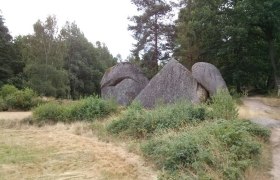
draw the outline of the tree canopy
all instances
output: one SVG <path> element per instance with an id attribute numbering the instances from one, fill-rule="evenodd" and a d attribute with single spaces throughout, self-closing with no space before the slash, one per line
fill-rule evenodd
<path id="1" fill-rule="evenodd" d="M 218 66 L 221 70 L 228 84 L 236 86 L 239 91 L 242 86 L 253 86 L 259 89 L 265 89 L 277 78 L 279 63 L 279 55 L 275 52 L 279 51 L 279 31 L 277 31 L 279 25 L 279 9 L 279 0 L 272 1 L 244 0 L 225 1 L 215 0 L 210 1 L 196 0 L 183 1 L 184 5 L 180 11 L 178 20 L 176 22 L 176 48 L 173 55 L 188 67 L 199 61 L 207 61 Z"/>
<path id="2" fill-rule="evenodd" d="M 18 36 L 13 40 L 8 31 L 7 27 L 3 23 L 2 15 L 0 23 L 1 30 L 0 59 L 1 67 L 0 71 L 1 83 L 10 83 L 15 85 L 20 88 L 25 87 L 29 87 L 33 89 L 41 95 L 65 98 L 72 98 L 74 99 L 89 95 L 100 93 L 99 83 L 105 70 L 116 63 L 116 58 L 113 57 L 105 44 L 98 42 L 94 45 L 90 43 L 75 23 L 66 22 L 63 28 L 59 30 L 57 26 L 57 21 L 55 16 L 50 16 L 43 22 L 39 19 L 33 26 L 34 32 L 28 35 Z"/>
<path id="3" fill-rule="evenodd" d="M 172 7 L 164 0 L 130 0 L 135 5 L 140 13 L 139 15 L 136 15 L 130 18 L 130 21 L 134 23 L 128 26 L 128 30 L 132 31 L 134 39 L 137 41 L 132 52 L 135 58 L 139 60 L 141 54 L 143 55 L 143 59 L 146 67 L 149 68 L 152 73 L 158 71 L 158 61 L 165 59 L 169 56 L 169 50 L 171 49 L 170 42 L 170 35 L 172 32 L 173 27 L 172 22 L 168 21 L 171 15 Z"/>
<path id="4" fill-rule="evenodd" d="M 130 18 L 129 30 L 136 41 L 127 60 L 140 66 L 150 79 L 159 71 L 159 65 L 172 55 L 188 68 L 198 61 L 205 61 L 216 65 L 221 71 L 227 85 L 239 91 L 244 87 L 267 92 L 275 87 L 280 80 L 280 0 L 180 0 L 177 4 L 167 0 L 130 0 L 136 6 L 138 13 Z M 34 32 L 28 35 L 21 35 L 14 38 L 10 35 L 9 30 L 2 15 L 0 16 L 0 86 L 8 83 L 20 88 L 30 87 L 41 95 L 75 99 L 95 93 L 100 94 L 99 83 L 106 69 L 123 60 L 121 56 L 113 57 L 106 45 L 100 42 L 90 43 L 76 23 L 66 22 L 62 28 L 58 29 L 56 16 L 49 16 L 44 21 L 39 20 L 33 25 Z M 173 9 L 179 9 L 178 13 Z"/>
<path id="5" fill-rule="evenodd" d="M 14 44 L 13 41 L 12 37 L 9 32 L 8 28 L 6 27 L 4 23 L 4 19 L 2 15 L 0 15 L 0 86 L 13 80 L 14 79 L 16 79 L 16 75 L 22 72 L 23 66 L 23 64 L 19 56 L 17 49 L 17 44 Z"/>

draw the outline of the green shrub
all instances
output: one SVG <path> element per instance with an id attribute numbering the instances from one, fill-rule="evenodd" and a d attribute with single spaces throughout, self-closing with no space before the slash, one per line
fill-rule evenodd
<path id="1" fill-rule="evenodd" d="M 39 106 L 33 110 L 33 115 L 36 120 L 41 121 L 46 121 L 50 120 L 55 122 L 60 121 L 64 121 L 66 115 L 65 108 L 61 105 L 57 103 L 51 102 Z"/>
<path id="2" fill-rule="evenodd" d="M 148 136 L 157 131 L 169 129 L 176 129 L 180 128 L 186 124 L 204 120 L 206 114 L 204 108 L 199 106 L 194 106 L 187 102 L 176 102 L 178 103 L 163 106 L 159 106 L 152 110 L 147 110 L 143 109 L 139 103 L 132 104 L 127 110 L 123 116 L 116 120 L 111 123 L 107 128 L 108 131 L 115 134 L 122 133 L 135 137 L 139 138 Z"/>
<path id="3" fill-rule="evenodd" d="M 24 110 L 28 110 L 35 106 L 37 106 L 40 102 L 40 101 L 36 94 L 32 89 L 26 88 L 23 90 L 19 90 L 13 93 L 6 96 L 5 100 L 9 108 L 16 109 Z"/>
<path id="4" fill-rule="evenodd" d="M 5 99 L 7 96 L 13 94 L 19 90 L 15 87 L 15 86 L 7 84 L 3 86 L 0 91 L 0 96 Z"/>
<path id="5" fill-rule="evenodd" d="M 86 98 L 74 103 L 71 106 L 70 104 L 68 118 L 71 119 L 79 120 L 88 119 L 94 119 L 103 117 L 108 115 L 111 113 L 116 111 L 117 109 L 117 105 L 114 101 L 106 100 L 93 96 Z"/>
<path id="6" fill-rule="evenodd" d="M 4 111 L 8 110 L 8 106 L 5 100 L 1 97 L 0 98 L 0 111 Z"/>
<path id="7" fill-rule="evenodd" d="M 233 119 L 237 118 L 238 114 L 238 111 L 234 100 L 226 90 L 219 90 L 212 98 L 212 102 L 210 106 L 212 109 L 211 113 L 213 118 L 222 119 Z"/>
<path id="8" fill-rule="evenodd" d="M 56 122 L 58 121 L 69 122 L 79 120 L 93 120 L 97 118 L 101 118 L 104 117 L 117 110 L 117 105 L 115 102 L 102 99 L 95 97 L 92 96 L 78 101 L 67 104 L 49 103 L 40 106 L 34 109 L 34 115 L 35 119 L 39 121 L 43 121 L 52 120 Z"/>
<path id="9" fill-rule="evenodd" d="M 161 179 L 165 177 L 169 179 L 183 177 L 189 177 L 189 179 L 201 179 L 206 178 L 211 179 L 211 172 L 215 172 L 219 179 L 242 179 L 245 169 L 257 162 L 261 151 L 262 144 L 256 139 L 266 137 L 269 133 L 269 129 L 258 127 L 248 121 L 234 120 L 230 121 L 222 120 L 217 121 L 207 122 L 202 123 L 195 127 L 190 127 L 180 132 L 166 134 L 161 136 L 157 136 L 141 144 L 141 149 L 146 157 L 154 161 L 159 168 L 166 170 Z"/>
<path id="10" fill-rule="evenodd" d="M 151 157 L 156 164 L 162 168 L 167 169 L 165 170 L 173 171 L 177 170 L 181 168 L 185 168 L 191 165 L 196 161 L 198 157 L 197 155 L 199 151 L 198 142 L 190 135 L 184 134 L 184 135 L 174 138 L 150 140 L 146 144 L 142 146 L 142 150 L 146 156 Z"/>
<path id="11" fill-rule="evenodd" d="M 36 106 L 42 102 L 38 97 L 37 95 L 32 89 L 26 88 L 22 90 L 18 90 L 15 86 L 11 85 L 5 85 L 1 88 L 0 92 L 0 96 L 2 99 L 0 102 L 0 110 L 16 109 L 19 110 L 29 110 L 33 107 Z"/>

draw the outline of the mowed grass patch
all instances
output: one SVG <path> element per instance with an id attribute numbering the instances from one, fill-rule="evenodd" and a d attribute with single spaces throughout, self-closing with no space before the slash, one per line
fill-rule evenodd
<path id="1" fill-rule="evenodd" d="M 16 165 L 25 164 L 32 164 L 37 163 L 42 161 L 44 157 L 47 157 L 50 153 L 54 151 L 54 148 L 51 147 L 45 148 L 36 147 L 35 144 L 28 142 L 23 141 L 21 138 L 19 138 L 17 134 L 11 134 L 9 133 L 12 133 L 8 131 L 6 132 L 1 132 L 0 135 L 0 164 L 4 165 L 5 164 L 7 165 L 12 164 Z M 10 134 L 8 137 L 8 135 L 7 134 Z"/>
<path id="2" fill-rule="evenodd" d="M 1 144 L 0 147 L 0 164 L 12 164 L 27 163 L 31 163 L 38 160 L 41 154 L 39 150 L 32 149 L 27 147 L 16 145 L 11 145 Z"/>

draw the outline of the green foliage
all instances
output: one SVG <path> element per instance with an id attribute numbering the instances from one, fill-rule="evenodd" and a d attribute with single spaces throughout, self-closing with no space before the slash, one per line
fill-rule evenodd
<path id="1" fill-rule="evenodd" d="M 33 25 L 34 33 L 30 35 L 17 37 L 15 44 L 19 50 L 19 55 L 25 63 L 23 76 L 26 80 L 26 82 L 22 79 L 14 77 L 9 81 L 20 85 L 19 81 L 24 81 L 24 85 L 32 88 L 41 95 L 48 96 L 52 96 L 58 98 L 66 98 L 79 99 L 82 97 L 100 93 L 100 82 L 103 74 L 107 68 L 112 66 L 117 62 L 111 54 L 105 44 L 97 42 L 95 46 L 87 40 L 87 39 L 75 23 L 71 23 L 67 22 L 60 32 L 57 26 L 56 16 L 48 16 L 44 22 L 39 20 Z"/>
<path id="2" fill-rule="evenodd" d="M 4 84 L 9 83 L 10 79 L 17 75 L 23 71 L 23 62 L 19 55 L 18 54 L 18 48 L 14 42 L 13 44 L 12 38 L 7 27 L 6 27 L 4 22 L 4 18 L 0 14 L 0 87 Z"/>
<path id="3" fill-rule="evenodd" d="M 108 115 L 113 112 L 116 112 L 117 108 L 117 104 L 113 101 L 109 100 L 105 100 L 97 97 L 92 96 L 87 98 L 86 98 L 74 103 L 69 107 L 68 112 L 69 113 L 67 118 L 75 120 L 91 119 L 95 119 L 107 116 Z"/>
<path id="4" fill-rule="evenodd" d="M 148 136 L 157 131 L 171 129 L 178 129 L 183 126 L 187 123 L 193 123 L 204 120 L 206 115 L 204 108 L 199 106 L 194 106 L 187 102 L 176 102 L 178 103 L 163 106 L 159 106 L 154 109 L 149 111 L 142 108 L 140 104 L 136 103 L 131 105 L 122 117 L 112 122 L 107 128 L 109 132 L 117 134 L 122 133 L 135 137 L 144 137 Z"/>
<path id="5" fill-rule="evenodd" d="M 36 106 L 41 103 L 41 101 L 38 97 L 37 95 L 32 89 L 26 88 L 22 90 L 18 90 L 15 86 L 11 85 L 5 85 L 1 88 L 0 93 L 0 110 L 16 109 L 21 110 L 30 110 L 31 108 Z"/>
<path id="6" fill-rule="evenodd" d="M 191 67 L 195 62 L 202 61 L 206 61 L 216 65 L 221 71 L 228 85 L 234 85 L 239 92 L 242 86 L 253 87 L 257 89 L 267 88 L 275 75 L 280 62 L 279 57 L 279 17 L 280 13 L 279 8 L 280 0 L 272 0 L 257 1 L 253 0 L 235 1 L 226 1 L 214 0 L 210 1 L 198 0 L 182 1 L 183 6 L 180 11 L 176 25 L 176 48 L 174 54 L 180 61 L 188 67 Z"/>
<path id="7" fill-rule="evenodd" d="M 237 118 L 238 114 L 238 112 L 235 101 L 230 95 L 227 90 L 219 90 L 212 98 L 212 102 L 210 106 L 212 110 L 211 113 L 213 118 L 229 119 L 233 119 Z"/>
<path id="8" fill-rule="evenodd" d="M 5 100 L 1 97 L 0 98 L 0 111 L 4 111 L 8 110 L 8 106 Z"/>
<path id="9" fill-rule="evenodd" d="M 58 38 L 57 23 L 55 16 L 50 16 L 46 18 L 45 22 L 41 22 L 39 19 L 33 26 L 34 30 L 34 34 L 26 36 L 19 38 L 21 42 L 21 51 L 22 57 L 26 63 L 26 65 L 24 69 L 24 73 L 27 77 L 27 85 L 38 92 L 40 95 L 58 97 L 66 97 L 69 90 L 68 81 L 69 83 L 67 72 L 63 69 L 65 52 L 65 47 L 61 39 L 62 38 Z"/>
<path id="10" fill-rule="evenodd" d="M 7 96 L 5 99 L 7 103 L 8 107 L 12 108 L 13 109 L 27 110 L 31 109 L 31 108 L 36 106 L 41 102 L 34 91 L 32 89 L 26 88 L 23 90 L 19 90 Z"/>
<path id="11" fill-rule="evenodd" d="M 80 120 L 94 120 L 98 118 L 102 118 L 114 112 L 116 112 L 117 108 L 117 104 L 113 101 L 112 101 L 101 99 L 97 97 L 92 96 L 87 98 L 67 104 L 63 104 L 53 103 L 54 102 L 44 104 L 34 109 L 33 113 L 35 120 L 39 122 L 43 121 L 44 122 L 51 121 L 56 122 L 60 121 L 64 122 L 68 122 Z"/>
<path id="12" fill-rule="evenodd" d="M 139 12 L 139 14 L 134 16 L 129 19 L 134 24 L 129 24 L 128 30 L 132 31 L 133 36 L 137 43 L 135 44 L 132 51 L 133 55 L 136 59 L 140 59 L 139 55 L 142 54 L 143 64 L 145 70 L 149 78 L 158 71 L 158 60 L 166 60 L 169 56 L 171 48 L 173 44 L 171 41 L 174 30 L 172 22 L 167 20 L 171 17 L 172 7 L 167 1 L 163 0 L 149 0 L 143 1 L 135 0 L 131 0 L 131 3 L 134 4 Z"/>
<path id="13" fill-rule="evenodd" d="M 7 84 L 3 86 L 2 87 L 0 91 L 0 95 L 2 98 L 6 98 L 7 96 L 12 94 L 18 91 L 18 90 L 15 86 Z"/>
<path id="14" fill-rule="evenodd" d="M 33 115 L 36 120 L 41 121 L 48 121 L 50 120 L 55 122 L 59 121 L 63 121 L 65 120 L 66 112 L 66 108 L 61 105 L 61 104 L 50 102 L 51 103 L 46 103 L 37 107 L 33 110 Z"/>
<path id="15" fill-rule="evenodd" d="M 195 177 L 200 179 L 207 177 L 211 179 L 211 172 L 216 172 L 220 179 L 242 179 L 245 169 L 257 162 L 259 156 L 261 152 L 261 143 L 255 138 L 269 138 L 269 129 L 261 128 L 248 121 L 233 120 L 233 121 L 220 120 L 216 122 L 208 122 L 202 123 L 196 127 L 189 128 L 181 132 L 175 133 L 174 132 L 166 135 L 153 138 L 144 143 L 141 148 L 145 156 L 155 161 L 158 167 L 166 170 L 166 175 L 164 174 L 162 178 L 165 179 L 164 176 L 171 179 L 178 176 L 187 177 L 191 179 Z"/>
<path id="16" fill-rule="evenodd" d="M 64 67 L 67 70 L 69 78 L 70 94 L 73 99 L 78 99 L 82 96 L 90 95 L 94 93 L 99 93 L 99 84 L 101 80 L 103 74 L 107 68 L 112 66 L 116 63 L 105 44 L 102 44 L 99 42 L 96 43 L 96 47 L 91 43 L 90 43 L 75 23 L 68 23 L 68 21 L 61 31 L 61 36 L 63 37 L 66 48 L 66 55 L 64 59 L 65 64 Z"/>

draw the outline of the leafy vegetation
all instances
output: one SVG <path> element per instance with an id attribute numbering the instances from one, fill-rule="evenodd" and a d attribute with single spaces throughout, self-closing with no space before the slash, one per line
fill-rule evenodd
<path id="1" fill-rule="evenodd" d="M 181 132 L 175 133 L 173 132 L 167 135 L 153 138 L 142 145 L 142 150 L 145 155 L 146 156 L 154 161 L 160 169 L 166 169 L 166 174 L 162 177 L 173 175 L 177 178 L 188 178 L 192 179 L 196 177 L 200 179 L 239 179 L 243 177 L 243 174 L 246 168 L 258 162 L 258 158 L 261 153 L 261 149 L 262 143 L 258 142 L 258 138 L 262 138 L 264 143 L 269 137 L 269 130 L 260 127 L 248 121 L 234 120 L 230 121 L 224 120 L 219 120 L 214 122 L 209 122 L 207 121 L 194 128 L 188 128 Z M 259 133 L 254 133 L 256 131 Z"/>
<path id="2" fill-rule="evenodd" d="M 231 96 L 228 91 L 224 90 L 218 90 L 218 91 L 211 99 L 211 105 L 210 103 L 211 112 L 210 112 L 214 118 L 229 119 L 236 119 L 238 116 L 238 112 L 237 107 L 235 101 Z"/>
<path id="3" fill-rule="evenodd" d="M 235 87 L 232 91 L 237 97 L 242 93 L 248 96 L 248 89 L 254 89 L 260 92 L 268 92 L 277 86 L 276 80 L 279 79 L 280 53 L 280 20 L 280 0 L 249 0 L 237 1 L 229 0 L 225 1 L 183 0 L 178 4 L 163 0 L 130 0 L 133 4 L 137 6 L 138 14 L 130 18 L 133 24 L 129 25 L 129 30 L 133 33 L 136 43 L 128 60 L 141 66 L 150 79 L 158 72 L 158 61 L 167 59 L 171 53 L 188 68 L 198 61 L 207 61 L 217 66 L 221 71 L 229 87 Z M 152 110 L 146 110 L 138 104 L 133 104 L 119 117 L 107 125 L 105 130 L 114 135 L 127 136 L 141 140 L 141 149 L 144 155 L 155 162 L 159 169 L 163 170 L 162 179 L 242 179 L 244 171 L 250 166 L 257 163 L 264 143 L 269 139 L 270 131 L 244 120 L 237 120 L 237 110 L 234 101 L 228 92 L 220 91 L 213 97 L 209 105 L 192 105 L 186 102 L 178 102 L 174 104 L 165 106 L 159 106 Z M 4 23 L 4 18 L 0 14 L 0 110 L 18 109 L 27 110 L 41 103 L 36 93 L 46 96 L 77 99 L 93 94 L 100 94 L 99 82 L 106 69 L 114 65 L 116 61 L 106 46 L 99 41 L 92 45 L 75 23 L 66 22 L 65 26 L 59 30 L 55 16 L 48 16 L 45 21 L 38 20 L 33 26 L 34 32 L 29 35 L 23 35 L 13 38 Z M 114 102 L 103 100 L 92 96 L 67 104 L 52 102 L 43 104 L 34 109 L 34 117 L 38 122 L 55 121 L 71 122 L 78 120 L 93 120 L 104 117 L 116 111 L 117 107 Z M 17 157 L 18 151 L 12 152 L 7 145 L 2 147 L 1 151 Z M 172 7 L 179 8 L 178 20 L 172 19 Z M 0 162 L 10 162 L 8 160 L 0 156 Z M 26 154 L 26 150 L 16 146 L 21 151 Z"/>
<path id="4" fill-rule="evenodd" d="M 38 105 L 42 102 L 41 100 L 34 91 L 28 88 L 26 88 L 22 90 L 18 90 L 15 86 L 11 85 L 4 85 L 0 90 L 0 110 L 2 111 L 11 109 L 24 110 L 29 110 L 33 107 L 37 106 Z"/>
<path id="5" fill-rule="evenodd" d="M 280 13 L 280 0 L 263 0 L 225 1 L 215 0 L 211 1 L 197 0 L 182 0 L 178 3 L 164 0 L 131 0 L 139 12 L 130 18 L 131 22 L 128 27 L 136 41 L 131 54 L 126 60 L 140 65 L 148 77 L 152 78 L 159 70 L 158 64 L 159 60 L 164 64 L 171 54 L 188 68 L 198 61 L 205 61 L 216 65 L 221 71 L 226 82 L 229 87 L 234 87 L 239 94 L 243 89 L 246 94 L 252 90 L 259 93 L 267 93 L 277 88 L 277 80 L 279 81 L 280 74 L 279 70 L 280 62 L 279 54 L 280 50 L 280 23 L 279 19 Z M 38 20 L 33 26 L 34 32 L 29 35 L 21 35 L 13 38 L 4 23 L 4 18 L 0 14 L 0 87 L 7 83 L 12 84 L 21 89 L 27 87 L 36 91 L 39 95 L 78 99 L 93 94 L 100 94 L 99 82 L 106 69 L 114 65 L 118 59 L 112 56 L 106 45 L 99 42 L 92 44 L 87 39 L 75 23 L 66 22 L 62 29 L 57 28 L 56 16 L 48 16 L 45 21 Z M 178 16 L 173 16 L 175 12 L 178 12 Z M 177 8 L 179 11 L 172 11 Z"/>
<path id="6" fill-rule="evenodd" d="M 241 120 L 237 119 L 237 112 L 235 102 L 227 91 L 220 91 L 212 98 L 212 102 L 208 105 L 195 106 L 185 102 L 179 102 L 169 105 L 159 106 L 152 110 L 145 110 L 138 104 L 131 105 L 122 116 L 111 122 L 107 127 L 108 132 L 115 135 L 124 136 L 140 139 L 141 141 L 140 149 L 146 157 L 154 162 L 158 168 L 162 170 L 161 179 L 242 179 L 246 169 L 258 163 L 264 144 L 269 141 L 270 131 L 246 120 Z"/>
<path id="7" fill-rule="evenodd" d="M 44 122 L 51 121 L 56 122 L 60 121 L 65 122 L 70 122 L 80 120 L 94 120 L 98 118 L 102 118 L 116 111 L 117 109 L 117 105 L 114 101 L 104 100 L 97 97 L 92 96 L 87 98 L 67 104 L 60 104 L 56 102 L 52 102 L 41 105 L 33 110 L 33 115 L 36 121 L 40 122 Z"/>
<path id="8" fill-rule="evenodd" d="M 116 63 L 116 59 L 111 54 L 105 44 L 98 42 L 94 45 L 88 41 L 76 24 L 67 22 L 60 32 L 57 26 L 57 21 L 55 16 L 49 16 L 43 23 L 40 19 L 33 25 L 34 33 L 28 35 L 18 36 L 13 39 L 4 23 L 2 16 L 0 16 L 0 87 L 7 83 L 15 85 L 18 88 L 23 89 L 27 87 L 32 89 L 42 96 L 50 96 L 58 98 L 66 98 L 79 99 L 82 97 L 100 93 L 99 83 L 106 69 L 112 66 Z"/>
<path id="9" fill-rule="evenodd" d="M 112 122 L 107 128 L 109 132 L 117 134 L 124 134 L 138 138 L 141 138 L 149 136 L 156 132 L 161 130 L 174 129 L 178 129 L 187 124 L 188 123 L 194 123 L 205 120 L 206 113 L 204 108 L 199 106 L 194 106 L 187 102 L 178 102 L 178 103 L 170 105 L 163 106 L 159 106 L 153 110 L 149 111 L 145 110 L 140 104 L 136 103 L 130 106 L 127 110 L 122 117 Z"/>
<path id="10" fill-rule="evenodd" d="M 176 25 L 176 44 L 174 54 L 180 61 L 188 67 L 191 67 L 195 62 L 202 61 L 206 61 L 216 65 L 221 71 L 228 85 L 233 86 L 240 92 L 242 88 L 252 88 L 265 91 L 275 86 L 276 79 L 280 76 L 279 71 L 276 67 L 280 66 L 279 52 L 279 45 L 280 41 L 279 30 L 280 24 L 279 17 L 280 13 L 279 9 L 280 5 L 280 0 L 263 0 L 225 1 L 215 0 L 211 1 L 197 0 L 184 0 L 181 7 Z"/>
<path id="11" fill-rule="evenodd" d="M 134 46 L 132 52 L 134 57 L 136 61 L 140 59 L 140 55 L 142 55 L 142 61 L 141 66 L 149 79 L 158 72 L 158 64 L 159 60 L 165 60 L 169 58 L 169 55 L 172 48 L 172 44 L 170 36 L 174 33 L 174 26 L 172 25 L 172 21 L 168 21 L 169 18 L 172 17 L 172 6 L 164 0 L 149 0 L 143 1 L 135 0 L 131 0 L 132 4 L 136 6 L 140 13 L 130 18 L 130 21 L 134 23 L 129 25 L 128 29 L 133 32 L 133 37 L 137 42 Z"/>

